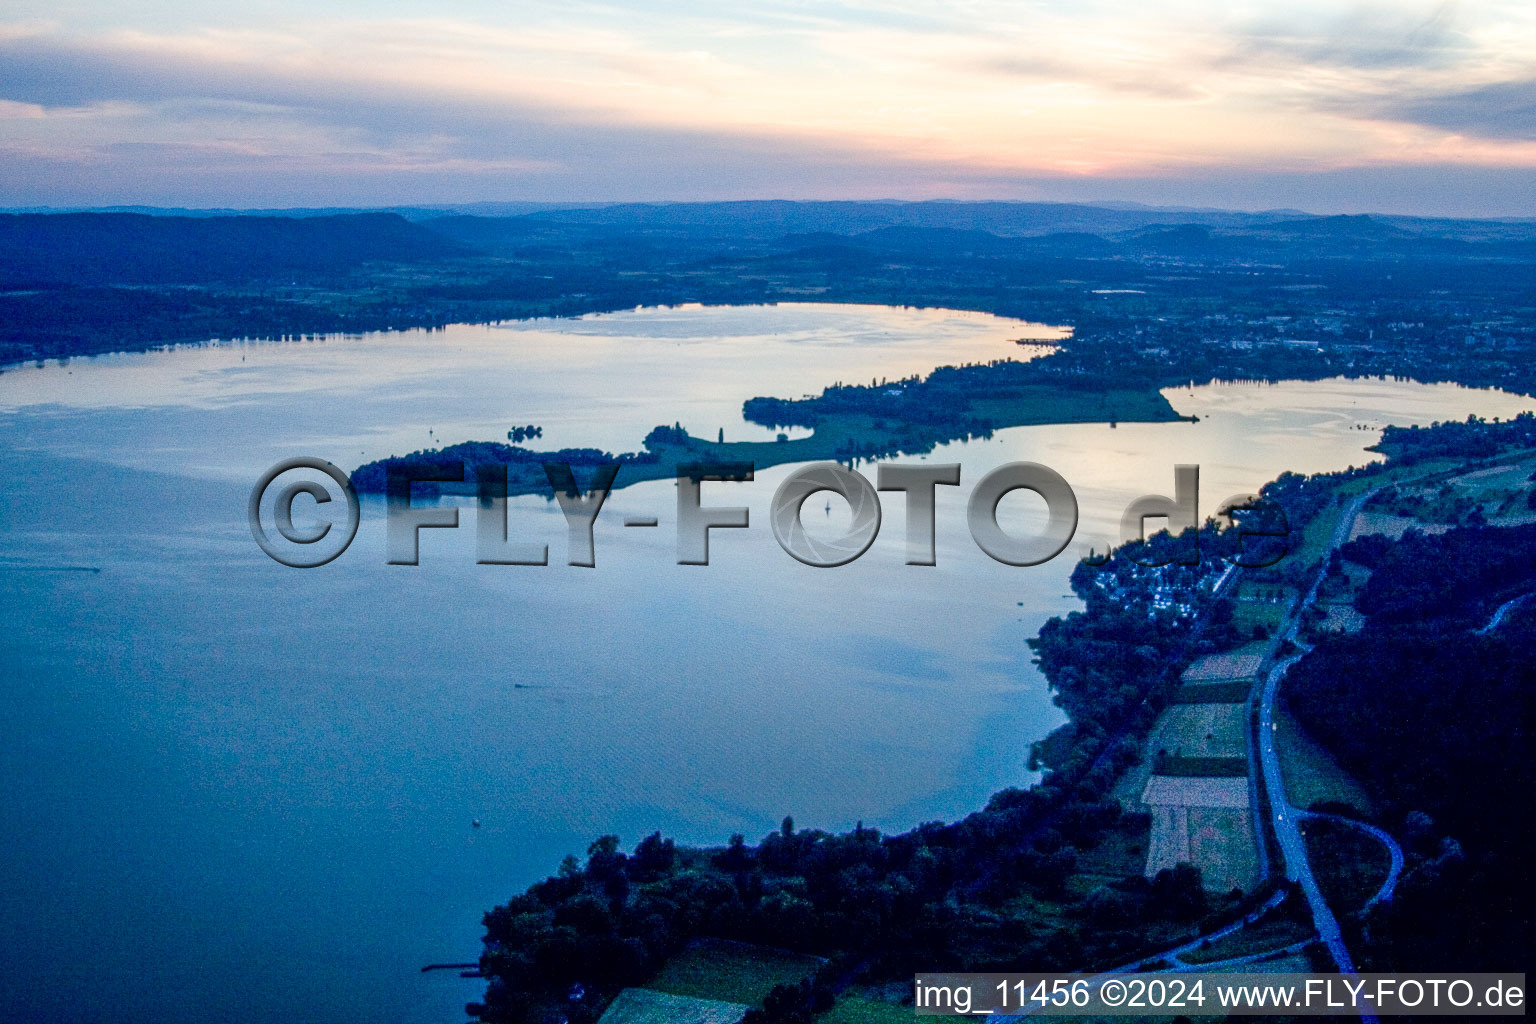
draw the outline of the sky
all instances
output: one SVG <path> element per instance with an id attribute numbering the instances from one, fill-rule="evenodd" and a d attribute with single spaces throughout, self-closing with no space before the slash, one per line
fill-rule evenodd
<path id="1" fill-rule="evenodd" d="M 1536 217 L 1536 4 L 1528 0 L 1381 3 L 957 0 L 885 3 L 830 0 L 592 3 L 574 0 L 329 3 L 263 0 L 235 4 L 6 1 L 0 9 L 0 206 L 172 205 L 257 207 L 402 205 L 499 201 L 649 201 L 763 198 L 1025 199 L 1350 212 Z"/>

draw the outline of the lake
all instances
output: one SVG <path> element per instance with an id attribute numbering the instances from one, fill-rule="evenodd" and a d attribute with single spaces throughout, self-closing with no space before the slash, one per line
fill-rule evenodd
<path id="1" fill-rule="evenodd" d="M 595 524 L 596 568 L 569 567 L 559 509 L 536 496 L 511 500 L 512 530 L 550 545 L 549 566 L 476 566 L 470 509 L 459 530 L 424 530 L 418 567 L 385 565 L 381 503 L 364 499 L 362 531 L 343 557 L 315 571 L 283 568 L 257 549 L 244 517 L 249 490 L 266 467 L 293 455 L 321 456 L 343 467 L 461 440 L 501 440 L 514 425 L 542 425 L 538 447 L 586 446 L 633 452 L 652 425 L 676 422 L 704 438 L 771 439 L 740 416 L 750 396 L 796 397 L 834 383 L 898 378 L 943 364 L 1036 356 L 1014 338 L 1059 339 L 1060 330 L 970 312 L 804 305 L 669 309 L 307 341 L 228 343 L 14 368 L 0 375 L 0 579 L 4 807 L 0 809 L 0 1018 L 76 1021 L 457 1021 L 481 985 L 419 967 L 478 956 L 479 917 L 608 831 L 630 846 L 656 828 L 686 843 L 722 843 L 735 831 L 755 840 L 791 813 L 800 827 L 897 829 L 967 814 L 1002 786 L 1029 784 L 1028 747 L 1061 722 L 1025 645 L 1046 619 L 1078 606 L 1066 587 L 1073 556 L 1113 540 L 1122 509 L 1138 495 L 1171 492 L 1176 462 L 1201 466 L 1201 513 L 1286 471 L 1317 472 L 1365 463 L 1383 425 L 1519 413 L 1536 402 L 1496 392 L 1383 380 L 1207 385 L 1164 392 L 1198 423 L 1032 426 L 938 448 L 926 460 L 962 464 L 961 487 L 938 489 L 937 567 L 905 566 L 903 502 L 889 494 L 879 539 L 860 560 L 835 570 L 804 567 L 779 549 L 768 528 L 769 499 L 794 466 L 763 470 L 751 484 L 705 483 L 706 504 L 749 506 L 751 528 L 712 532 L 710 566 L 676 565 L 675 485 L 662 481 L 616 490 Z M 1069 553 L 1035 568 L 1004 567 L 981 554 L 964 527 L 965 497 L 988 469 L 1019 458 L 1048 464 L 1073 484 L 1082 513 Z M 848 508 L 816 499 L 804 509 L 808 530 L 835 533 Z M 1004 525 L 1023 532 L 1043 517 L 1018 493 L 999 509 Z M 657 516 L 657 530 L 624 529 L 624 517 Z"/>

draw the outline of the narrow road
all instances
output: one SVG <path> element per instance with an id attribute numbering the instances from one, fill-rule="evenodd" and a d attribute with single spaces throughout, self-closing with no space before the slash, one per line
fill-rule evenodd
<path id="1" fill-rule="evenodd" d="M 1260 708 L 1259 736 L 1262 771 L 1271 809 L 1272 824 L 1280 849 L 1287 878 L 1298 883 L 1307 899 L 1321 940 L 1328 950 L 1340 973 L 1355 974 L 1355 968 L 1336 919 L 1321 893 L 1308 861 L 1303 838 L 1297 826 L 1306 814 L 1290 805 L 1286 798 L 1275 743 L 1276 726 L 1273 719 L 1274 697 L 1285 671 L 1298 660 L 1298 656 L 1279 663 L 1272 671 L 1266 681 Z"/>
<path id="2" fill-rule="evenodd" d="M 1257 767 L 1260 763 L 1257 745 L 1257 731 L 1254 725 L 1260 688 L 1250 685 L 1250 691 L 1244 705 L 1243 727 L 1247 765 L 1249 805 L 1252 832 L 1258 863 L 1258 877 L 1265 882 L 1272 877 L 1273 868 L 1270 862 L 1270 849 L 1265 837 L 1265 820 L 1260 796 L 1261 774 Z M 1265 656 L 1265 663 L 1272 657 L 1277 644 L 1270 647 Z"/>
<path id="3" fill-rule="evenodd" d="M 1281 852 L 1287 877 L 1299 885 L 1308 902 L 1319 937 L 1341 974 L 1354 975 L 1356 970 L 1336 918 L 1317 885 L 1298 826 L 1308 813 L 1293 807 L 1287 799 L 1276 747 L 1275 700 L 1283 674 L 1303 656 L 1298 654 L 1277 663 L 1270 671 L 1265 681 L 1259 708 L 1258 740 L 1262 775 L 1271 810 L 1272 824 Z M 1333 536 L 1321 556 L 1321 566 L 1309 589 L 1293 610 L 1277 642 L 1289 641 L 1305 648 L 1299 638 L 1299 627 L 1304 614 L 1315 601 L 1332 552 L 1346 541 L 1360 510 L 1373 493 L 1374 488 L 1356 497 L 1345 506 Z M 1361 1012 L 1362 1019 L 1374 1024 L 1377 1018 L 1368 1012 Z"/>
<path id="4" fill-rule="evenodd" d="M 1486 624 L 1475 632 L 1479 635 L 1485 635 L 1495 630 L 1509 613 L 1532 596 L 1531 592 L 1518 596 L 1502 604 Z"/>

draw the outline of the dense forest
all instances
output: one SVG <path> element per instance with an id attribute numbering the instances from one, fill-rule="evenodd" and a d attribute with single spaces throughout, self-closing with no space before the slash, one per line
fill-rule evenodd
<path id="1" fill-rule="evenodd" d="M 1533 785 L 1531 732 L 1536 680 L 1530 653 L 1536 643 L 1536 616 L 1528 607 L 1508 615 L 1496 630 L 1481 634 L 1499 600 L 1536 588 L 1536 525 L 1513 528 L 1466 528 L 1435 537 L 1411 533 L 1396 543 L 1366 537 L 1343 548 L 1344 557 L 1375 569 L 1360 601 L 1371 619 L 1357 636 L 1326 638 L 1289 673 L 1283 692 L 1289 708 L 1367 788 L 1389 827 L 1421 858 L 1406 877 L 1392 903 L 1378 909 L 1363 933 L 1369 966 L 1381 970 L 1520 970 L 1531 955 L 1532 895 L 1528 869 L 1530 833 L 1520 799 Z"/>
<path id="2" fill-rule="evenodd" d="M 1522 413 L 1511 419 L 1502 421 L 1470 416 L 1463 422 L 1437 423 L 1430 427 L 1388 425 L 1383 432 L 1382 439 L 1375 448 L 1385 453 L 1397 464 L 1410 464 L 1433 458 L 1479 459 L 1490 457 L 1511 446 L 1536 447 L 1536 414 Z"/>
<path id="3" fill-rule="evenodd" d="M 478 468 L 483 467 L 515 467 L 538 476 L 542 490 L 554 491 L 543 486 L 545 463 L 588 468 L 599 466 L 654 463 L 657 457 L 647 452 L 614 455 L 600 449 L 570 448 L 540 452 L 517 445 L 498 442 L 464 442 L 457 444 L 366 463 L 350 474 L 353 486 L 361 493 L 387 494 L 391 467 L 408 470 L 414 478 L 411 489 L 418 498 L 446 493 L 475 494 Z M 528 428 L 516 428 L 508 436 L 526 433 Z"/>

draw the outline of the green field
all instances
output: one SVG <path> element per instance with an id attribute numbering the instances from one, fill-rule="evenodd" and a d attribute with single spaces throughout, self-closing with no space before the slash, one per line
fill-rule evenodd
<path id="1" fill-rule="evenodd" d="M 1233 624 L 1240 636 L 1251 636 L 1255 628 L 1262 628 L 1269 634 L 1278 629 L 1283 620 L 1285 611 L 1290 602 L 1290 596 L 1283 600 L 1272 602 L 1265 600 L 1238 600 L 1234 602 L 1233 615 Z"/>
<path id="2" fill-rule="evenodd" d="M 746 1011 L 743 1004 L 732 1003 L 687 997 L 645 989 L 631 988 L 622 991 L 612 1002 L 599 1020 L 599 1024 L 736 1024 Z"/>
<path id="3" fill-rule="evenodd" d="M 1261 953 L 1286 946 L 1305 939 L 1314 933 L 1312 927 L 1282 915 L 1272 915 L 1269 919 L 1242 929 L 1221 939 L 1182 955 L 1181 959 L 1193 964 L 1211 963 L 1221 960 Z"/>
<path id="4" fill-rule="evenodd" d="M 1357 911 L 1376 894 L 1385 880 L 1390 866 L 1390 855 L 1380 841 L 1365 832 L 1334 821 L 1311 819 L 1303 824 L 1302 829 L 1308 853 L 1320 888 L 1331 906 L 1344 913 Z"/>
<path id="5" fill-rule="evenodd" d="M 1363 789 L 1337 762 L 1325 749 L 1303 731 L 1294 717 L 1282 706 L 1275 710 L 1276 748 L 1280 762 L 1287 798 L 1295 806 L 1307 808 L 1318 802 L 1329 802 L 1349 805 L 1366 814 L 1372 811 L 1371 801 Z"/>
<path id="6" fill-rule="evenodd" d="M 1248 774 L 1246 757 L 1191 757 L 1159 754 L 1154 761 L 1154 775 L 1190 778 L 1209 778 L 1242 777 Z"/>
<path id="7" fill-rule="evenodd" d="M 1232 704 L 1241 704 L 1247 701 L 1253 683 L 1245 682 L 1235 682 L 1200 684 L 1187 684 L 1176 690 L 1169 700 L 1169 705 Z"/>
<path id="8" fill-rule="evenodd" d="M 915 1020 L 915 1012 L 911 1007 L 885 1002 L 875 1001 L 857 997 L 845 997 L 837 1002 L 832 1009 L 817 1017 L 818 1024 L 890 1024 L 895 1021 L 907 1024 Z"/>
<path id="9" fill-rule="evenodd" d="M 776 985 L 797 983 L 812 974 L 822 963 L 816 958 L 748 944 L 709 939 L 696 941 L 682 953 L 670 960 L 662 970 L 646 987 L 666 993 L 739 1003 L 759 1004 Z"/>

